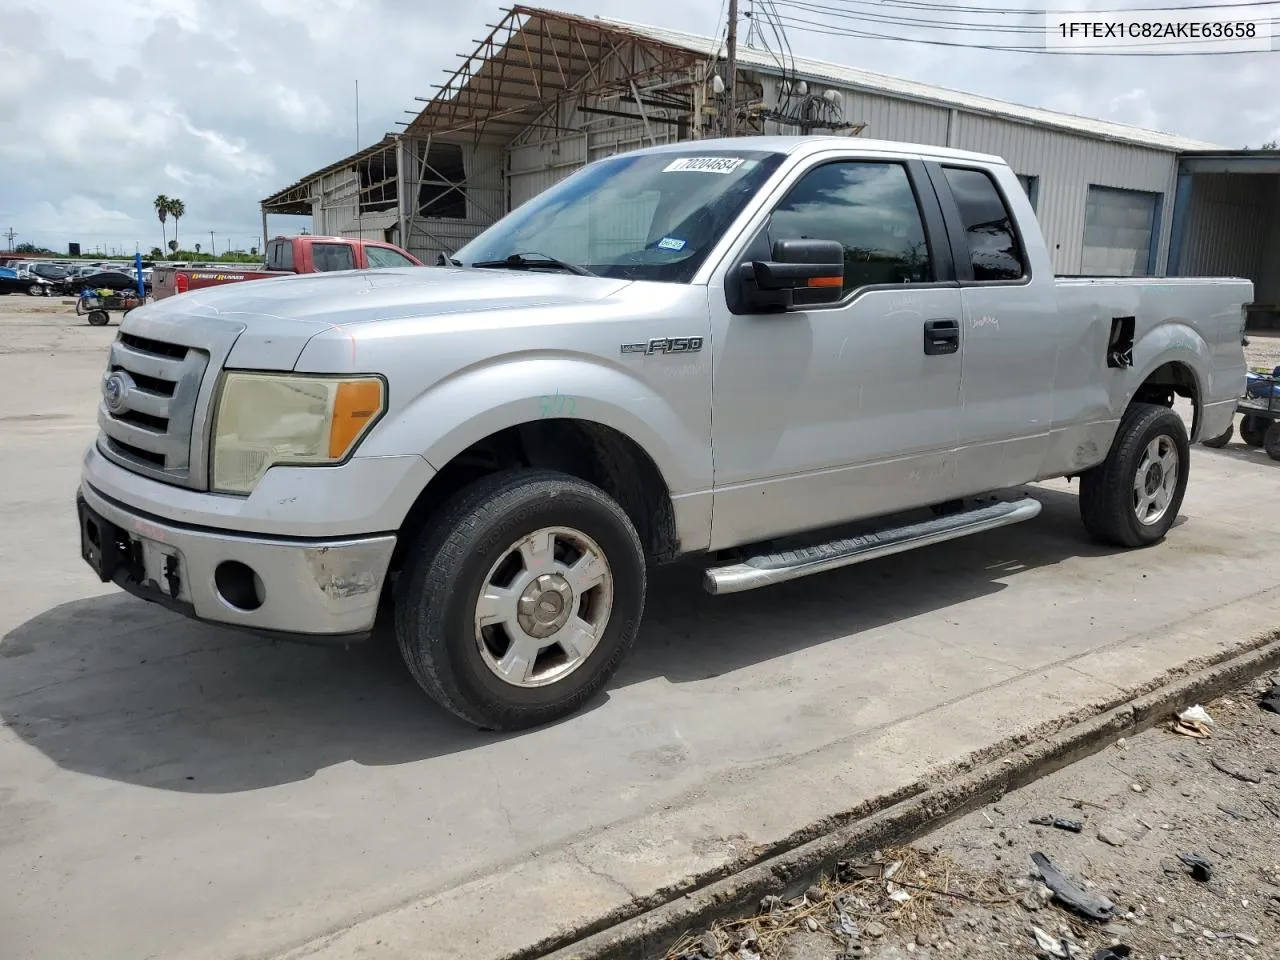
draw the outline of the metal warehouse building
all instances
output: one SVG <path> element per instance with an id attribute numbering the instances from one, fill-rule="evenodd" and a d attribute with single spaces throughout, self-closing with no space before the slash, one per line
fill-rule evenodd
<path id="1" fill-rule="evenodd" d="M 999 101 L 823 62 L 739 46 L 731 106 L 723 41 L 653 27 L 516 6 L 430 98 L 421 98 L 405 130 L 311 174 L 262 201 L 265 237 L 270 214 L 311 215 L 314 233 L 390 240 L 430 263 L 463 245 L 495 220 L 589 161 L 646 145 L 723 136 L 732 113 L 734 133 L 834 134 L 940 145 L 1000 155 L 1013 167 L 1033 203 L 1058 273 L 1121 275 L 1233 275 L 1255 282 L 1257 323 L 1274 324 L 1280 310 L 1280 152 L 1232 151 L 1179 136 Z"/>

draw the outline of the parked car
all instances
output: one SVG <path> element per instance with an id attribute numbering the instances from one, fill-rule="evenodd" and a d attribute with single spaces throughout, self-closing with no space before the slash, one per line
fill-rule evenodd
<path id="1" fill-rule="evenodd" d="M 302 235 L 274 238 L 267 244 L 265 265 L 260 268 L 247 268 L 241 265 L 214 262 L 186 267 L 168 267 L 162 264 L 156 267 L 155 296 L 157 300 L 188 291 L 225 284 L 297 274 L 375 268 L 422 266 L 421 262 L 405 251 L 391 244 L 349 238 Z"/>
<path id="2" fill-rule="evenodd" d="M 37 262 L 29 265 L 27 271 L 29 275 L 38 277 L 48 282 L 47 295 L 54 295 L 66 293 L 69 289 L 70 274 L 67 269 L 52 263 Z"/>
<path id="3" fill-rule="evenodd" d="M 1189 441 L 1222 433 L 1246 384 L 1242 336 L 1253 284 L 1241 279 L 1056 277 L 1035 214 L 1012 169 L 999 158 L 937 147 L 839 137 L 761 137 L 676 143 L 598 160 L 528 201 L 453 255 L 452 266 L 241 283 L 148 304 L 125 316 L 104 377 L 99 436 L 84 458 L 78 504 L 82 556 L 102 580 L 196 618 L 248 630 L 345 640 L 367 635 L 385 598 L 406 665 L 425 691 L 459 717 L 489 729 L 519 729 L 569 715 L 598 694 L 634 642 L 645 605 L 648 566 L 681 558 L 704 565 L 704 586 L 712 595 L 758 588 L 1034 518 L 1041 505 L 1023 485 L 1049 478 L 1078 477 L 1081 521 L 1093 539 L 1124 549 L 1161 541 L 1178 517 L 1191 469 Z M 1178 395 L 1193 406 L 1191 437 L 1173 403 Z"/>
<path id="4" fill-rule="evenodd" d="M 126 273 L 116 270 L 93 273 L 79 277 L 75 277 L 72 282 L 75 292 L 85 289 L 93 290 L 102 289 L 109 289 L 117 291 L 128 290 L 136 290 L 137 282 L 133 272 Z M 143 275 L 145 292 L 150 292 L 150 282 L 144 270 Z"/>
<path id="5" fill-rule="evenodd" d="M 7 268 L 0 268 L 0 294 L 23 293 L 33 296 L 50 296 L 55 294 L 54 286 L 51 282 L 38 275 Z"/>

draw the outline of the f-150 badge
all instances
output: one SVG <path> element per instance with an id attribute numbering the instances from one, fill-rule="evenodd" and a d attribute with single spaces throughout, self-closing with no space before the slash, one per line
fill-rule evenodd
<path id="1" fill-rule="evenodd" d="M 643 343 L 622 344 L 621 349 L 622 354 L 642 354 L 646 356 L 656 354 L 677 354 L 697 352 L 702 349 L 704 341 L 703 337 L 684 337 L 680 338 L 655 338 Z"/>

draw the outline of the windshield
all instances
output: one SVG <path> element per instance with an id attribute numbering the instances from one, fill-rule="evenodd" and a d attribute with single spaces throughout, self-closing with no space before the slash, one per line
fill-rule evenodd
<path id="1" fill-rule="evenodd" d="M 610 278 L 689 283 L 711 249 L 784 157 L 780 154 L 747 150 L 725 151 L 643 153 L 618 156 L 588 166 L 518 208 L 453 255 L 462 265 L 493 264 L 520 255 L 530 258 L 519 262 L 525 269 L 556 269 L 555 259 Z"/>

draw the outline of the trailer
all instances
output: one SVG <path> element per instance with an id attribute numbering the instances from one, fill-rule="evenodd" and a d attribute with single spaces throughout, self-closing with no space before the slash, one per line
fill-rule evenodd
<path id="1" fill-rule="evenodd" d="M 1240 430 L 1241 439 L 1249 446 L 1263 448 L 1271 459 L 1280 461 L 1280 365 L 1267 372 L 1264 367 L 1248 371 L 1244 395 L 1237 403 L 1236 412 L 1242 415 Z M 1224 448 L 1231 440 L 1234 434 L 1234 423 L 1220 435 L 1203 441 L 1205 445 L 1214 448 Z"/>

